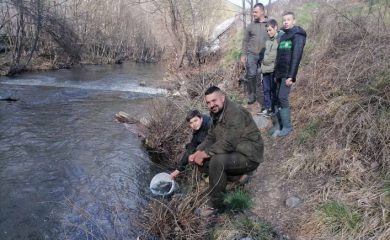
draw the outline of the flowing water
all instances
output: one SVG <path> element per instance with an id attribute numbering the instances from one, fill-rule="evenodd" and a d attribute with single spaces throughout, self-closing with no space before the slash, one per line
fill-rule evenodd
<path id="1" fill-rule="evenodd" d="M 160 170 L 150 161 L 137 136 L 126 130 L 124 126 L 113 121 L 114 114 L 122 110 L 137 118 L 144 115 L 144 110 L 150 99 L 165 93 L 162 89 L 147 87 L 139 87 L 141 82 L 151 86 L 162 79 L 161 68 L 157 65 L 150 65 L 129 63 L 124 65 L 88 66 L 67 70 L 23 74 L 12 78 L 0 78 L 0 96 L 19 99 L 16 101 L 0 101 L 0 239 L 94 239 L 135 239 L 140 234 L 139 223 L 140 210 L 150 196 L 148 185 L 152 176 Z"/>

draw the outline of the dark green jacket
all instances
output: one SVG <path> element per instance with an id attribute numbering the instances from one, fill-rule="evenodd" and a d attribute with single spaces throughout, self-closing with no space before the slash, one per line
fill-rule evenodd
<path id="1" fill-rule="evenodd" d="M 275 63 L 277 55 L 277 50 L 281 35 L 285 34 L 284 33 L 283 31 L 278 31 L 278 34 L 266 41 L 266 49 L 265 49 L 263 61 L 261 67 L 261 72 L 264 73 L 273 73 L 274 71 Z"/>
<path id="2" fill-rule="evenodd" d="M 225 96 L 225 104 L 222 113 L 217 116 L 211 114 L 213 120 L 213 124 L 209 130 L 205 140 L 198 146 L 197 150 L 203 150 L 210 156 L 235 152 L 238 152 L 248 157 L 249 160 L 260 163 L 263 161 L 263 143 L 261 135 L 250 113 L 242 107 L 231 101 Z"/>
<path id="3" fill-rule="evenodd" d="M 250 24 L 249 24 L 246 29 L 244 35 L 244 37 L 242 45 L 242 51 L 241 53 L 245 55 L 249 53 L 254 54 L 258 54 L 264 51 L 265 49 L 265 43 L 267 39 L 269 39 L 266 29 L 266 22 L 254 22 Z"/>

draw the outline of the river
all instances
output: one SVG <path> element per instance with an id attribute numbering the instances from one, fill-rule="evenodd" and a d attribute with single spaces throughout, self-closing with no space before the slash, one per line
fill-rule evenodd
<path id="1" fill-rule="evenodd" d="M 158 65 L 127 63 L 122 65 L 84 66 L 71 69 L 23 74 L 10 78 L 0 77 L 0 97 L 9 96 L 19 101 L 0 101 L 0 239 L 135 239 L 140 234 L 139 221 L 140 212 L 151 195 L 148 188 L 151 177 L 161 170 L 151 162 L 139 139 L 113 120 L 114 113 L 124 111 L 137 118 L 145 115 L 144 111 L 151 99 L 164 94 L 164 90 L 152 87 L 143 87 L 139 85 L 155 86 L 162 78 L 162 68 Z"/>

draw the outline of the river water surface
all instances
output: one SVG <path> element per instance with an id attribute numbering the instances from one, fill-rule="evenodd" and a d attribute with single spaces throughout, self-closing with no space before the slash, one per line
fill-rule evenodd
<path id="1" fill-rule="evenodd" d="M 126 130 L 124 126 L 113 121 L 114 114 L 122 110 L 137 118 L 144 115 L 144 110 L 151 98 L 164 94 L 164 90 L 139 86 L 141 82 L 149 86 L 162 79 L 161 68 L 156 65 L 146 65 L 129 63 L 123 65 L 78 67 L 74 69 L 25 74 L 11 78 L 0 78 L 0 96 L 20 99 L 14 102 L 0 101 L 0 239 L 110 239 L 136 239 L 140 232 L 137 222 L 140 211 L 150 196 L 148 185 L 151 178 L 159 169 L 151 163 L 138 138 Z"/>

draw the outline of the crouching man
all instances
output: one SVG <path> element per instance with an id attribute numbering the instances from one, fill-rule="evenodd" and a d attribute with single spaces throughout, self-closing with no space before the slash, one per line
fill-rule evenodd
<path id="1" fill-rule="evenodd" d="M 197 147 L 197 151 L 193 154 L 189 156 L 189 161 L 201 166 L 208 164 L 210 202 L 212 208 L 223 208 L 223 195 L 227 182 L 227 175 L 232 176 L 245 174 L 256 170 L 259 165 L 263 160 L 263 143 L 261 135 L 250 113 L 242 107 L 231 101 L 228 98 L 218 87 L 212 86 L 205 91 L 205 100 L 213 122 L 204 141 Z"/>

